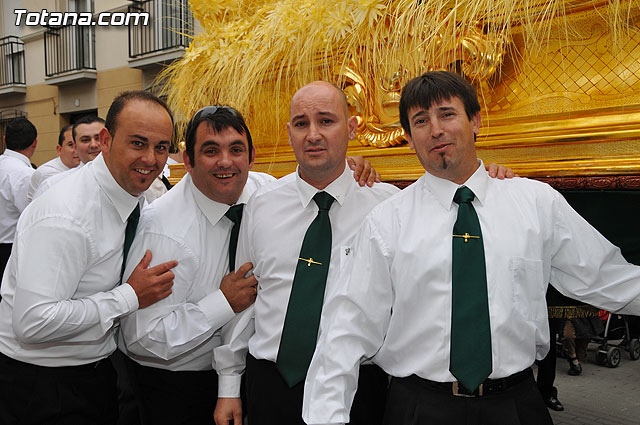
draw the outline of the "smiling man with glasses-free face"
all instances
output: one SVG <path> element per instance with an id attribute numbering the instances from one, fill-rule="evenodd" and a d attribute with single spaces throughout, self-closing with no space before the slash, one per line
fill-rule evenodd
<path id="1" fill-rule="evenodd" d="M 139 100 L 130 100 L 121 111 L 121 116 L 127 116 L 127 120 L 121 119 L 113 130 L 113 136 L 104 126 L 99 134 L 101 147 L 107 166 L 118 183 L 129 193 L 136 196 L 147 190 L 153 181 L 158 177 L 166 162 L 173 132 L 173 127 L 170 117 L 164 108 L 147 101 Z"/>
<path id="2" fill-rule="evenodd" d="M 224 121 L 210 120 L 206 119 L 218 113 L 222 116 L 229 115 L 230 120 L 238 116 L 234 109 L 224 106 L 209 106 L 203 108 L 194 115 L 193 123 L 197 123 L 194 136 L 194 143 L 188 145 L 183 155 L 183 159 L 187 170 L 191 175 L 195 186 L 209 198 L 217 202 L 233 205 L 238 199 L 247 181 L 249 171 L 253 166 L 254 152 L 250 134 L 247 129 L 232 124 L 237 121 L 231 121 L 224 127 Z"/>
<path id="3" fill-rule="evenodd" d="M 135 233 L 137 216 L 142 200 L 139 196 L 162 168 L 173 133 L 172 117 L 165 103 L 148 92 L 123 92 L 112 103 L 107 114 L 107 125 L 101 134 L 104 154 L 65 178 L 65 184 L 55 184 L 23 212 L 17 229 L 19 249 L 15 249 L 4 274 L 0 314 L 0 423 L 52 423 L 61 417 L 75 417 L 74 422 L 97 424 L 116 423 L 118 418 L 118 398 L 114 366 L 109 358 L 117 348 L 115 334 L 117 322 L 129 313 L 149 306 L 170 295 L 174 276 L 170 270 L 178 264 L 174 260 L 159 264 L 152 252 L 146 251 L 132 259 L 132 269 L 124 276 L 120 273 L 127 254 L 127 236 Z M 159 160 L 156 156 L 157 146 L 162 147 Z M 60 396 L 52 404 L 51 393 Z"/>
<path id="4" fill-rule="evenodd" d="M 211 421 L 217 398 L 217 372 L 212 368 L 214 351 L 219 345 L 227 323 L 254 302 L 256 291 L 254 277 L 244 278 L 252 264 L 232 266 L 232 235 L 236 226 L 232 212 L 241 212 L 242 205 L 229 205 L 245 203 L 258 187 L 276 180 L 267 174 L 250 172 L 253 156 L 250 132 L 240 114 L 230 107 L 205 107 L 197 113 L 187 127 L 184 160 L 188 174 L 168 192 L 143 211 L 125 275 L 136 265 L 132 262 L 147 249 L 153 251 L 154 261 L 175 258 L 180 263 L 174 270 L 175 275 L 173 291 L 166 301 L 151 309 L 141 310 L 122 320 L 122 334 L 130 357 L 137 362 L 134 367 L 140 380 L 142 409 L 149 422 L 158 425 L 180 423 L 207 423 Z"/>
<path id="5" fill-rule="evenodd" d="M 105 121 L 99 117 L 91 116 L 86 116 L 77 121 L 73 126 L 73 138 L 76 143 L 76 150 L 79 157 L 83 164 L 86 164 L 96 158 L 101 151 L 99 133 L 105 126 Z"/>

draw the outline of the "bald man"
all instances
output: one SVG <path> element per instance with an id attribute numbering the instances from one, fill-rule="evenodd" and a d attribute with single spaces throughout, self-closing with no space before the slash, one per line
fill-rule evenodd
<path id="1" fill-rule="evenodd" d="M 362 219 L 374 206 L 398 191 L 394 186 L 378 182 L 371 187 L 361 187 L 356 183 L 346 162 L 347 142 L 356 136 L 357 119 L 349 116 L 346 98 L 340 89 L 326 82 L 314 82 L 300 89 L 292 98 L 287 132 L 298 163 L 297 171 L 282 178 L 277 182 L 259 190 L 246 205 L 239 238 L 237 264 L 252 263 L 259 288 L 255 305 L 238 316 L 226 344 L 216 349 L 215 358 L 219 376 L 219 398 L 215 416 L 217 425 L 227 425 L 231 419 L 236 425 L 240 424 L 239 384 L 246 357 L 248 421 L 253 425 L 276 424 L 303 424 L 301 414 L 304 379 L 318 333 L 325 320 L 320 310 L 306 309 L 307 303 L 321 305 L 339 283 L 336 279 L 341 268 L 346 266 L 351 254 L 351 243 Z M 352 411 L 352 423 L 374 425 L 381 420 L 388 378 L 377 366 L 368 364 L 361 368 L 359 386 L 362 390 Z M 328 215 L 330 222 L 330 258 L 321 264 L 300 252 L 308 228 L 318 214 L 320 208 L 314 198 L 321 191 L 331 197 Z M 288 344 L 282 333 L 290 320 L 301 322 L 287 313 L 300 305 L 315 326 L 305 327 L 304 331 L 312 342 L 311 352 L 294 346 L 295 357 L 306 364 L 298 374 L 288 372 L 290 360 L 279 354 L 282 344 Z M 320 289 L 320 300 L 299 299 L 291 296 L 293 287 L 298 285 L 297 270 L 301 265 L 309 272 L 326 276 L 326 287 Z"/>

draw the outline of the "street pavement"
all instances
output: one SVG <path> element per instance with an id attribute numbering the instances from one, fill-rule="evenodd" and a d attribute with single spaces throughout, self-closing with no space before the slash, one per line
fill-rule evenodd
<path id="1" fill-rule="evenodd" d="M 593 343 L 589 345 L 587 360 L 583 367 L 583 373 L 578 376 L 567 375 L 568 365 L 567 359 L 557 358 L 556 376 L 555 385 L 558 389 L 558 398 L 564 406 L 565 410 L 561 412 L 550 411 L 555 425 L 579 425 L 594 424 L 621 425 L 640 424 L 640 360 L 631 361 L 626 350 L 621 348 L 622 354 L 620 363 L 617 368 L 610 368 L 596 364 L 595 355 L 598 346 Z"/>

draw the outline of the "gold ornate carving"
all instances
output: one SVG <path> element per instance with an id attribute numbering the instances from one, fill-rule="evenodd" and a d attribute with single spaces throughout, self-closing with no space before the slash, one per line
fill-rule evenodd
<path id="1" fill-rule="evenodd" d="M 406 143 L 400 123 L 398 106 L 403 82 L 409 79 L 406 70 L 400 69 L 381 81 L 373 81 L 372 77 L 366 75 L 366 66 L 354 62 L 348 67 L 336 67 L 337 80 L 345 81 L 342 87 L 348 101 L 351 115 L 357 117 L 358 121 L 357 139 L 362 145 L 380 148 L 400 145 Z M 484 82 L 493 77 L 501 66 L 507 43 L 504 37 L 484 34 L 477 28 L 470 28 L 462 35 L 448 42 L 442 34 L 438 34 L 435 42 L 441 51 L 440 55 L 446 63 L 435 66 L 425 62 L 422 66 L 425 71 L 437 69 L 453 69 L 460 68 L 464 75 L 476 82 Z"/>
<path id="2" fill-rule="evenodd" d="M 352 69 L 347 67 L 340 73 L 346 82 L 343 87 L 349 106 L 351 115 L 356 117 L 358 121 L 357 140 L 364 146 L 369 145 L 377 148 L 400 145 L 405 142 L 399 120 L 398 105 L 400 94 L 399 74 L 396 73 L 387 80 L 377 84 L 369 78 L 366 82 L 364 77 Z"/>
<path id="3" fill-rule="evenodd" d="M 523 2 L 496 0 L 468 0 L 464 1 L 420 0 L 315 1 L 305 0 L 189 0 L 204 29 L 188 49 L 183 60 L 166 69 L 170 103 L 179 122 L 185 123 L 193 112 L 204 104 L 229 103 L 245 114 L 258 152 L 254 169 L 280 176 L 295 170 L 295 159 L 284 132 L 289 100 L 294 90 L 316 78 L 328 79 L 343 87 L 353 113 L 359 120 L 358 140 L 349 144 L 349 154 L 366 156 L 387 180 L 412 181 L 424 173 L 415 156 L 403 142 L 396 108 L 400 88 L 410 78 L 430 69 L 456 69 L 474 82 L 481 100 L 483 125 L 477 144 L 478 155 L 487 163 L 495 162 L 509 166 L 522 175 L 534 177 L 640 175 L 640 5 L 637 0 L 534 0 Z"/>

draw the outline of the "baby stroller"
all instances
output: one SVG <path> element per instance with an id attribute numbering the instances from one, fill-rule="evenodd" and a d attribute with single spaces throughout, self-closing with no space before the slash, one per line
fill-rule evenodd
<path id="1" fill-rule="evenodd" d="M 604 331 L 602 336 L 591 337 L 591 341 L 599 345 L 596 352 L 596 362 L 601 365 L 605 365 L 611 368 L 615 368 L 620 364 L 621 358 L 621 349 L 625 349 L 629 354 L 630 360 L 636 360 L 640 358 L 640 341 L 637 337 L 635 322 L 638 318 L 619 314 L 612 313 L 603 310 L 599 312 L 600 318 L 604 325 Z M 616 344 L 611 341 L 621 341 Z"/>

